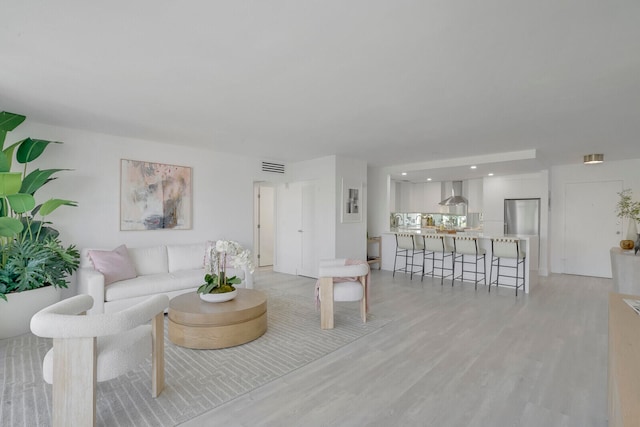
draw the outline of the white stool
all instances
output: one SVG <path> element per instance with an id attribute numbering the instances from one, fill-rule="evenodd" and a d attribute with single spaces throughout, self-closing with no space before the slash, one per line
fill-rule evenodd
<path id="1" fill-rule="evenodd" d="M 461 265 L 460 276 L 454 277 L 454 281 L 457 278 L 464 282 L 464 273 L 474 273 L 474 281 L 475 289 L 477 289 L 477 284 L 482 280 L 486 286 L 486 250 L 478 247 L 478 241 L 477 237 L 463 236 L 456 236 L 454 239 L 454 260 L 456 263 L 460 261 Z M 465 270 L 465 264 L 474 264 L 474 270 Z M 478 270 L 479 261 L 481 261 L 482 271 Z M 482 279 L 478 279 L 478 274 L 482 274 Z M 471 257 L 473 261 L 468 260 L 464 257 Z"/>
<path id="2" fill-rule="evenodd" d="M 453 276 L 454 272 L 455 261 L 453 257 L 453 249 L 445 240 L 444 236 L 433 233 L 423 235 L 423 244 L 424 250 L 422 281 L 426 274 L 430 273 L 433 278 L 436 267 L 436 263 L 439 263 L 441 286 L 443 283 L 443 279 L 450 276 Z M 427 260 L 431 260 L 431 271 L 427 272 L 425 268 L 424 263 Z M 451 257 L 451 268 L 445 266 L 446 258 Z M 444 270 L 450 272 L 445 275 Z"/>
<path id="3" fill-rule="evenodd" d="M 520 239 L 516 238 L 492 238 L 492 259 L 490 273 L 489 293 L 492 285 L 501 286 L 514 287 L 516 298 L 518 294 L 518 288 L 521 287 L 524 289 L 526 276 L 525 265 L 526 255 L 524 249 L 520 247 Z M 515 279 L 514 284 L 508 283 L 500 283 L 500 277 Z M 501 273 L 501 269 L 507 268 L 511 271 L 515 270 L 515 275 L 510 275 Z M 500 261 L 503 259 L 508 259 L 513 260 L 513 265 L 506 265 Z M 492 281 L 493 273 L 494 264 L 497 268 L 496 280 Z"/>
<path id="4" fill-rule="evenodd" d="M 415 267 L 422 267 L 424 263 L 416 264 L 414 260 L 416 255 L 424 255 L 424 249 L 418 248 L 416 246 L 416 242 L 415 235 L 410 233 L 396 233 L 396 253 L 394 261 L 394 266 L 393 277 L 395 277 L 395 272 L 400 271 L 406 273 L 410 273 L 410 278 L 412 281 L 412 275 L 416 272 Z M 404 267 L 397 268 L 397 261 L 399 257 L 404 259 Z"/>

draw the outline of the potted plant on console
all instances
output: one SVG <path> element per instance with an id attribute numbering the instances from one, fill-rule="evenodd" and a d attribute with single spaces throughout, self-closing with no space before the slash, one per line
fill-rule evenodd
<path id="1" fill-rule="evenodd" d="M 625 250 L 635 249 L 636 254 L 640 245 L 640 234 L 638 234 L 637 223 L 640 222 L 640 202 L 632 200 L 632 193 L 631 189 L 626 189 L 619 193 L 620 199 L 616 206 L 616 213 L 619 218 L 628 218 L 628 223 L 626 237 L 620 243 L 621 248 Z"/>
<path id="2" fill-rule="evenodd" d="M 204 278 L 205 283 L 200 286 L 197 291 L 201 299 L 210 302 L 222 302 L 232 300 L 237 294 L 237 290 L 233 285 L 241 283 L 241 279 L 235 276 L 228 277 L 227 272 L 227 267 L 240 268 L 246 267 L 253 273 L 253 265 L 251 261 L 251 252 L 243 248 L 238 242 L 232 241 L 219 240 L 210 246 L 207 250 L 205 265 L 206 273 Z"/>
<path id="3" fill-rule="evenodd" d="M 51 227 L 46 217 L 60 206 L 77 206 L 74 201 L 59 199 L 51 199 L 37 205 L 34 193 L 53 179 L 52 175 L 64 169 L 36 169 L 27 174 L 27 165 L 40 156 L 52 141 L 26 138 L 5 148 L 4 144 L 7 132 L 12 131 L 25 120 L 25 116 L 7 112 L 0 112 L 0 300 L 0 325 L 0 338 L 6 338 L 28 332 L 31 317 L 39 310 L 58 301 L 60 297 L 60 288 L 67 288 L 67 277 L 77 269 L 79 264 L 79 251 L 72 245 L 65 247 L 60 240 L 58 231 Z M 14 155 L 17 162 L 24 165 L 21 172 L 11 172 Z"/>

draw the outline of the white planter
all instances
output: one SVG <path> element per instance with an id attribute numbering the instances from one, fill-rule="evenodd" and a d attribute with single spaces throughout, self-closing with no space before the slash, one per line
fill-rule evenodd
<path id="1" fill-rule="evenodd" d="M 8 338 L 23 334 L 30 331 L 30 322 L 33 315 L 42 309 L 59 301 L 61 296 L 61 289 L 50 286 L 16 293 L 7 294 L 8 301 L 0 300 L 0 339 Z"/>
<path id="2" fill-rule="evenodd" d="M 630 218 L 628 220 L 627 236 L 626 239 L 635 241 L 637 238 L 638 231 L 636 222 L 634 219 Z"/>
<path id="3" fill-rule="evenodd" d="M 225 302 L 234 299 L 237 295 L 238 292 L 236 288 L 234 291 L 218 294 L 199 294 L 200 298 L 205 301 L 210 302 Z"/>

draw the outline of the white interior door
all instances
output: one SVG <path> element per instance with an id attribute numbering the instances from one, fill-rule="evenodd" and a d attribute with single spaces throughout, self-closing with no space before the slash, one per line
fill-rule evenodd
<path id="1" fill-rule="evenodd" d="M 260 185 L 259 190 L 258 237 L 259 241 L 258 264 L 261 267 L 269 266 L 273 265 L 274 253 L 274 199 L 275 193 L 273 187 L 269 186 Z"/>
<path id="2" fill-rule="evenodd" d="M 301 193 L 301 212 L 302 216 L 301 225 L 301 264 L 298 273 L 300 275 L 317 278 L 318 274 L 318 260 L 316 248 L 317 243 L 316 226 L 316 193 L 318 186 L 312 181 L 302 182 Z"/>
<path id="3" fill-rule="evenodd" d="M 622 181 L 606 181 L 602 182 L 574 183 L 565 183 L 565 242 L 564 246 L 565 268 L 565 273 L 570 274 L 612 278 L 609 251 L 612 246 L 617 246 L 621 238 L 621 225 L 617 223 L 614 210 L 619 198 L 617 193 L 622 191 Z"/>
<path id="4" fill-rule="evenodd" d="M 302 225 L 301 221 L 302 217 L 301 210 L 302 202 L 301 183 L 288 183 L 277 186 L 276 199 L 276 253 L 273 270 L 278 272 L 296 275 L 300 264 L 301 250 L 301 233 Z"/>
<path id="5" fill-rule="evenodd" d="M 276 257 L 274 265 L 274 271 L 290 274 L 301 275 L 311 277 L 317 277 L 318 265 L 316 246 L 317 240 L 315 212 L 316 194 L 318 187 L 314 181 L 306 181 L 279 185 L 277 189 L 276 200 L 277 211 L 276 216 Z"/>

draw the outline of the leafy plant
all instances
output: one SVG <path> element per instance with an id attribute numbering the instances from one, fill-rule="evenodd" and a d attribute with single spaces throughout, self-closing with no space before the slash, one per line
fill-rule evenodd
<path id="1" fill-rule="evenodd" d="M 219 275 L 213 274 L 206 274 L 204 279 L 205 283 L 198 288 L 197 292 L 203 294 L 207 294 L 211 293 L 213 294 L 231 292 L 236 288 L 231 285 L 241 283 L 241 279 L 233 275 L 231 278 L 224 278 L 224 272 Z M 221 280 L 220 275 L 223 276 Z"/>
<path id="2" fill-rule="evenodd" d="M 66 277 L 74 272 L 79 266 L 79 251 L 72 245 L 65 248 L 57 238 L 48 237 L 43 241 L 16 239 L 3 246 L 2 256 L 7 259 L 0 270 L 0 298 L 6 299 L 6 294 L 13 292 L 19 292 L 32 289 L 36 289 L 47 284 L 63 288 L 67 287 Z"/>
<path id="3" fill-rule="evenodd" d="M 35 193 L 46 184 L 55 179 L 54 174 L 68 169 L 36 169 L 27 174 L 27 165 L 41 156 L 49 144 L 62 144 L 58 142 L 27 138 L 4 147 L 7 132 L 12 131 L 25 120 L 25 116 L 7 112 L 0 112 L 0 298 L 5 299 L 7 293 L 23 291 L 49 285 L 60 287 L 67 287 L 66 277 L 79 267 L 79 254 L 74 246 L 64 247 L 58 239 L 58 231 L 50 227 L 50 223 L 45 218 L 61 206 L 77 206 L 76 202 L 63 199 L 50 199 L 40 204 L 36 204 Z M 22 172 L 11 172 L 15 152 L 15 161 L 23 165 Z"/>
<path id="4" fill-rule="evenodd" d="M 640 222 L 640 202 L 632 200 L 632 189 L 624 189 L 622 192 L 616 193 L 621 197 L 616 206 L 616 211 L 617 217 L 622 218 L 628 218 Z"/>

